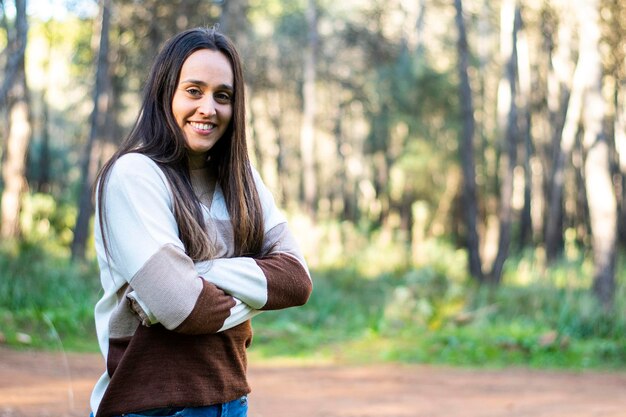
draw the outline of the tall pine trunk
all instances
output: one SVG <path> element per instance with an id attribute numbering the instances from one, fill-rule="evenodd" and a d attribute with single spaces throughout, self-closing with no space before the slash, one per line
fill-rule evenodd
<path id="1" fill-rule="evenodd" d="M 6 12 L 4 9 L 4 4 L 2 4 L 3 23 L 2 25 L 6 31 L 9 52 L 7 61 L 5 65 L 2 84 L 0 86 L 0 107 L 5 105 L 10 92 L 19 76 L 19 72 L 23 70 L 24 66 L 24 59 L 27 41 L 28 23 L 26 12 L 26 0 L 15 0 L 16 13 L 15 20 L 15 34 L 10 33 L 9 25 L 6 19 Z"/>
<path id="2" fill-rule="evenodd" d="M 456 14 L 456 21 L 458 32 L 458 46 L 461 106 L 463 123 L 460 149 L 464 180 L 463 189 L 463 198 L 466 217 L 466 234 L 468 254 L 469 270 L 472 276 L 479 281 L 484 281 L 479 250 L 479 238 L 477 230 L 477 224 L 478 208 L 476 196 L 476 170 L 474 160 L 474 133 L 475 127 L 474 112 L 472 100 L 472 93 L 469 81 L 468 70 L 469 53 L 463 13 L 462 0 L 455 0 Z"/>
<path id="3" fill-rule="evenodd" d="M 50 145 L 49 118 L 49 106 L 47 102 L 47 91 L 43 92 L 41 104 L 42 108 L 41 123 L 41 141 L 40 150 L 38 158 L 39 168 L 39 174 L 37 180 L 37 191 L 41 193 L 49 193 L 51 186 L 51 177 L 50 168 L 51 164 Z"/>
<path id="4" fill-rule="evenodd" d="M 249 6 L 248 0 L 226 0 L 222 2 L 222 8 L 219 23 L 219 27 L 220 31 L 230 37 L 237 46 L 240 53 L 244 56 L 247 48 L 247 42 L 249 37 L 248 30 L 250 25 L 247 19 Z"/>
<path id="5" fill-rule="evenodd" d="M 306 14 L 308 26 L 308 43 L 304 53 L 303 111 L 300 139 L 300 151 L 302 163 L 302 191 L 304 206 L 307 212 L 311 217 L 315 217 L 315 212 L 317 196 L 317 184 L 315 164 L 315 126 L 316 104 L 316 67 L 318 43 L 318 32 L 317 28 L 318 22 L 316 0 L 308 0 L 308 5 Z"/>
<path id="6" fill-rule="evenodd" d="M 615 143 L 618 155 L 618 161 L 621 180 L 621 193 L 619 217 L 619 242 L 626 245 L 626 81 L 617 81 L 615 87 L 614 99 L 615 117 L 614 123 Z"/>
<path id="7" fill-rule="evenodd" d="M 93 205 L 91 188 L 97 172 L 99 161 L 99 145 L 105 126 L 106 115 L 109 105 L 109 67 L 108 54 L 109 44 L 110 0 L 101 0 L 100 30 L 95 32 L 99 35 L 96 75 L 93 97 L 94 104 L 90 120 L 90 133 L 84 151 L 81 164 L 81 179 L 79 199 L 78 204 L 79 212 L 74 230 L 74 238 L 71 247 L 72 259 L 85 259 L 86 245 L 89 235 L 89 225 L 93 210 Z"/>
<path id="8" fill-rule="evenodd" d="M 546 224 L 546 253 L 548 261 L 553 261 L 559 256 L 563 230 L 563 197 L 564 193 L 566 162 L 571 159 L 572 150 L 575 144 L 576 136 L 578 132 L 590 63 L 582 49 L 577 62 L 566 111 L 565 120 L 559 141 L 555 148 L 549 191 Z"/>
<path id="9" fill-rule="evenodd" d="M 582 102 L 582 89 L 584 81 L 583 63 L 579 58 L 576 68 L 572 71 L 571 59 L 572 41 L 574 37 L 573 21 L 575 17 L 571 14 L 571 10 L 564 9 L 559 11 L 562 17 L 560 21 L 557 36 L 557 48 L 551 56 L 550 68 L 548 78 L 548 94 L 547 99 L 552 138 L 549 164 L 543 170 L 547 174 L 544 223 L 544 237 L 547 261 L 551 262 L 555 260 L 563 250 L 563 202 L 566 162 L 570 157 L 574 144 L 579 121 Z"/>
<path id="10" fill-rule="evenodd" d="M 0 234 L 3 239 L 12 239 L 20 237 L 20 216 L 22 195 L 27 190 L 27 183 L 25 175 L 27 154 L 32 130 L 30 119 L 30 111 L 24 61 L 27 38 L 28 26 L 25 0 L 16 0 L 16 15 L 15 19 L 16 33 L 14 54 L 11 55 L 6 69 L 4 84 L 9 80 L 9 89 L 5 92 L 0 92 L 1 99 L 8 101 L 9 124 L 5 158 L 2 167 L 2 175 L 4 186 L 1 202 L 1 215 Z"/>
<path id="11" fill-rule="evenodd" d="M 489 279 L 490 283 L 497 284 L 501 281 L 504 263 L 508 256 L 511 239 L 511 232 L 513 217 L 513 209 L 512 204 L 514 180 L 514 172 L 517 161 L 517 145 L 519 133 L 517 121 L 518 117 L 518 111 L 516 103 L 517 89 L 517 35 L 520 25 L 521 17 L 515 0 L 507 0 L 503 2 L 501 17 L 502 21 L 501 56 L 506 61 L 505 72 L 500 84 L 498 102 L 499 130 L 503 137 L 503 151 L 500 158 L 501 178 L 499 221 L 499 233 L 498 250 Z"/>
<path id="12" fill-rule="evenodd" d="M 520 106 L 519 113 L 519 125 L 520 139 L 523 143 L 523 154 L 522 158 L 524 171 L 524 197 L 523 206 L 520 218 L 520 231 L 518 243 L 518 248 L 523 249 L 524 247 L 533 243 L 533 230 L 532 205 L 535 204 L 541 205 L 541 201 L 533 202 L 533 197 L 539 200 L 543 197 L 541 193 L 533 194 L 533 167 L 531 162 L 534 158 L 534 150 L 532 136 L 531 95 L 532 86 L 529 38 L 527 32 L 524 28 L 524 19 L 521 19 L 520 26 L 520 31 L 517 42 L 518 69 L 519 91 Z"/>
<path id="13" fill-rule="evenodd" d="M 580 54 L 588 64 L 586 78 L 588 85 L 585 97 L 583 116 L 584 131 L 583 142 L 586 158 L 584 165 L 585 183 L 591 226 L 594 267 L 593 291 L 607 309 L 612 306 L 615 288 L 615 273 L 617 230 L 617 204 L 613 186 L 610 164 L 609 145 L 603 129 L 605 114 L 605 103 L 602 93 L 602 83 L 603 79 L 601 58 L 599 53 L 600 39 L 599 0 L 586 0 L 585 5 L 580 10 L 581 33 L 586 34 L 581 39 L 581 49 Z"/>

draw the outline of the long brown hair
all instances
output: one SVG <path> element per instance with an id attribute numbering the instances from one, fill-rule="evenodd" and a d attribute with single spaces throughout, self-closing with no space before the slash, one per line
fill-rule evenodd
<path id="1" fill-rule="evenodd" d="M 233 230 L 236 256 L 260 256 L 263 244 L 264 229 L 262 208 L 255 184 L 247 151 L 245 127 L 245 104 L 243 71 L 240 57 L 231 40 L 213 28 L 196 28 L 179 33 L 167 41 L 157 56 L 146 83 L 140 113 L 131 132 L 108 162 L 103 167 L 96 180 L 99 218 L 105 249 L 108 253 L 104 212 L 106 207 L 104 190 L 113 165 L 123 155 L 133 152 L 147 155 L 161 168 L 170 184 L 173 197 L 174 214 L 179 230 L 179 235 L 188 255 L 194 260 L 205 260 L 213 257 L 214 250 L 207 233 L 200 202 L 194 193 L 191 185 L 185 137 L 173 115 L 171 105 L 183 63 L 194 52 L 203 48 L 222 52 L 230 61 L 234 77 L 233 115 L 229 126 L 225 133 L 209 152 L 211 164 L 217 174 L 217 180 L 223 192 Z"/>

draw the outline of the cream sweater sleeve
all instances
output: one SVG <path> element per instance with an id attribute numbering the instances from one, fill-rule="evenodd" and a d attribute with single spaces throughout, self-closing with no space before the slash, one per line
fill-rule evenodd
<path id="1" fill-rule="evenodd" d="M 132 307 L 140 316 L 144 324 L 158 322 L 168 329 L 191 334 L 212 333 L 236 326 L 258 313 L 251 307 L 199 276 L 191 259 L 185 254 L 183 245 L 178 236 L 178 231 L 173 213 L 171 196 L 165 176 L 157 165 L 146 156 L 131 153 L 123 156 L 115 164 L 104 190 L 105 200 L 105 235 L 110 249 L 109 266 L 116 276 L 121 277 L 133 288 L 128 297 Z"/>

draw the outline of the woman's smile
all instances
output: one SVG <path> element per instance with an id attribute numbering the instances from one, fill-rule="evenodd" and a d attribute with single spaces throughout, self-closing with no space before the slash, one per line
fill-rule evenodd
<path id="1" fill-rule="evenodd" d="M 185 137 L 190 160 L 190 166 L 202 166 L 206 160 L 206 154 L 217 142 L 223 135 L 231 122 L 233 111 L 234 87 L 233 89 L 234 77 L 230 62 L 226 56 L 221 52 L 208 49 L 201 49 L 191 54 L 186 60 L 182 66 L 177 88 L 172 101 L 172 112 Z"/>
<path id="2" fill-rule="evenodd" d="M 200 134 L 210 134 L 211 132 L 215 127 L 215 125 L 211 123 L 207 123 L 189 122 L 189 123 L 196 132 Z"/>

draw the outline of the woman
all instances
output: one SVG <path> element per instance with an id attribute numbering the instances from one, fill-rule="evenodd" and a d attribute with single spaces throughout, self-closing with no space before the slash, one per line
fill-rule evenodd
<path id="1" fill-rule="evenodd" d="M 197 28 L 183 32 L 170 39 L 157 56 L 146 84 L 140 114 L 130 135 L 103 168 L 97 181 L 95 238 L 104 294 L 94 308 L 99 344 L 106 361 L 106 370 L 95 386 L 91 399 L 92 414 L 98 417 L 126 415 L 247 416 L 246 350 L 252 338 L 250 319 L 260 311 L 304 305 L 313 287 L 304 259 L 272 197 L 248 161 L 245 132 L 244 83 L 240 57 L 229 39 L 212 29 Z"/>

